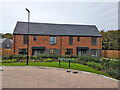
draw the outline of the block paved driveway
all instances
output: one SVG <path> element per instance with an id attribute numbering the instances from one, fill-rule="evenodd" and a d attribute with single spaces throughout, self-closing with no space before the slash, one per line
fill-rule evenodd
<path id="1" fill-rule="evenodd" d="M 4 71 L 1 71 L 0 70 L 0 74 L 2 72 L 2 87 L 5 88 L 118 88 L 118 81 L 98 75 L 86 73 L 84 72 L 80 72 L 77 74 L 71 73 L 73 72 L 67 73 L 65 69 L 47 68 L 30 66 L 10 66 L 6 67 L 3 67 Z"/>

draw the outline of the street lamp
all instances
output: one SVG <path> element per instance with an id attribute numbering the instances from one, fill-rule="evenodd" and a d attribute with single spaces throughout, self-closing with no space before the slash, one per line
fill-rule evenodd
<path id="1" fill-rule="evenodd" d="M 29 24 L 30 16 L 30 12 L 27 8 L 25 9 L 28 13 L 28 27 L 27 40 L 27 64 L 28 66 L 29 55 L 28 51 L 29 53 Z"/>

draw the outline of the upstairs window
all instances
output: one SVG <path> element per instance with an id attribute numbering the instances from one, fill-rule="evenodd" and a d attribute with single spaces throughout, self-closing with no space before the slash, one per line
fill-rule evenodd
<path id="1" fill-rule="evenodd" d="M 97 37 L 91 37 L 91 45 L 97 45 Z"/>
<path id="2" fill-rule="evenodd" d="M 24 44 L 28 44 L 28 36 L 26 35 L 25 34 L 23 40 Z"/>
<path id="3" fill-rule="evenodd" d="M 50 45 L 52 45 L 56 44 L 56 37 L 50 37 Z"/>
<path id="4" fill-rule="evenodd" d="M 36 41 L 36 36 L 34 36 L 34 41 Z"/>
<path id="5" fill-rule="evenodd" d="M 6 48 L 9 48 L 11 46 L 8 44 L 6 44 Z"/>
<path id="6" fill-rule="evenodd" d="M 69 39 L 69 45 L 73 45 L 73 37 L 70 36 Z"/>
<path id="7" fill-rule="evenodd" d="M 77 37 L 77 41 L 80 41 L 80 37 Z"/>

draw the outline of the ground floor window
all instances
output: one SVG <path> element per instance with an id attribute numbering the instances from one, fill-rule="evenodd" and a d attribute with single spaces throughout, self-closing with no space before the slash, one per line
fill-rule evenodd
<path id="1" fill-rule="evenodd" d="M 39 55 L 43 54 L 45 49 L 43 49 L 35 50 L 37 49 L 33 50 L 33 55 Z"/>
<path id="2" fill-rule="evenodd" d="M 73 55 L 73 49 L 66 49 L 65 51 L 65 55 Z"/>
<path id="3" fill-rule="evenodd" d="M 50 55 L 54 55 L 54 49 L 50 49 L 49 52 Z"/>
<path id="4" fill-rule="evenodd" d="M 27 49 L 19 49 L 19 55 L 27 55 Z"/>
<path id="5" fill-rule="evenodd" d="M 92 49 L 91 52 L 92 56 L 97 57 L 97 49 Z"/>

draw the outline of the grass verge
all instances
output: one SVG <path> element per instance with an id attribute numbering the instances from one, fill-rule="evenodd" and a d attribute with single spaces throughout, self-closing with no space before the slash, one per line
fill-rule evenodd
<path id="1" fill-rule="evenodd" d="M 61 66 L 59 67 L 59 62 L 29 62 L 29 65 L 28 66 L 39 66 L 52 67 L 59 68 L 63 68 L 68 69 L 69 67 L 69 63 L 65 62 L 61 62 Z M 109 77 L 113 77 L 105 73 L 99 71 L 87 66 L 75 63 L 71 63 L 70 66 L 71 66 L 70 69 L 78 70 L 83 71 L 94 73 L 104 75 Z M 27 63 L 2 63 L 2 66 L 27 66 L 26 64 Z"/>

